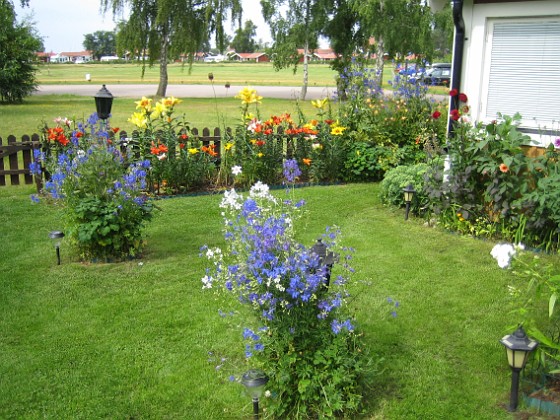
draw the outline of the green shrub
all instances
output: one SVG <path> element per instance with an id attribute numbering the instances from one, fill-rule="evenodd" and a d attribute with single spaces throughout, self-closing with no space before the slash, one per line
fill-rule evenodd
<path id="1" fill-rule="evenodd" d="M 45 193 L 62 206 L 66 226 L 65 233 L 77 247 L 82 259 L 109 261 L 138 256 L 143 247 L 143 231 L 146 223 L 151 219 L 153 208 L 151 201 L 145 193 L 147 172 L 150 166 L 149 161 L 132 162 L 113 145 L 104 123 L 98 123 L 95 113 L 86 124 L 78 124 L 72 129 L 73 122 L 66 120 L 59 120 L 56 127 L 46 129 L 44 153 L 37 149 L 35 155 L 36 161 L 31 168 L 34 174 L 39 176 L 43 170 L 47 170 L 50 178 L 45 184 Z"/>
<path id="2" fill-rule="evenodd" d="M 428 165 L 424 163 L 420 163 L 412 166 L 399 166 L 388 171 L 380 185 L 380 195 L 381 201 L 385 204 L 389 204 L 399 206 L 404 206 L 403 189 L 410 184 L 414 187 L 416 193 L 411 204 L 411 211 L 415 214 L 419 214 L 423 212 L 427 202 L 428 197 L 424 190 L 424 178 L 425 174 L 428 169 Z"/>

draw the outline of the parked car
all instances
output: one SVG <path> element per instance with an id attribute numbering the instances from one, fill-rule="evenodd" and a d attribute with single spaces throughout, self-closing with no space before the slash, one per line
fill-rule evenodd
<path id="1" fill-rule="evenodd" d="M 449 86 L 451 77 L 451 67 L 452 67 L 450 63 L 435 63 L 425 70 L 426 71 L 416 73 L 410 76 L 409 81 L 413 83 L 417 83 L 420 82 L 429 85 L 442 85 Z"/>
<path id="2" fill-rule="evenodd" d="M 208 56 L 204 58 L 204 62 L 223 62 L 225 59 L 226 58 L 222 55 L 218 55 L 214 56 Z"/>

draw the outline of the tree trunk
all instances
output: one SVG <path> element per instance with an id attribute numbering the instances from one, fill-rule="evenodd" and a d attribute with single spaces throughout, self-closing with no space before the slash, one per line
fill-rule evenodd
<path id="1" fill-rule="evenodd" d="M 159 83 L 157 91 L 156 96 L 161 97 L 165 97 L 168 84 L 168 70 L 167 63 L 168 65 L 167 55 L 168 49 L 167 38 L 165 35 L 162 42 L 163 42 L 160 58 L 160 76 Z"/>
<path id="2" fill-rule="evenodd" d="M 303 69 L 303 80 L 302 87 L 300 95 L 300 100 L 305 100 L 307 92 L 308 84 L 308 76 L 309 68 L 308 63 L 309 45 L 307 41 L 306 40 L 304 47 Z"/>
<path id="3" fill-rule="evenodd" d="M 378 86 L 381 87 L 382 85 L 383 80 L 384 58 L 384 45 L 383 38 L 381 35 L 377 41 L 377 46 L 376 50 L 377 54 L 376 61 L 376 66 L 378 73 L 378 80 L 377 78 Z"/>

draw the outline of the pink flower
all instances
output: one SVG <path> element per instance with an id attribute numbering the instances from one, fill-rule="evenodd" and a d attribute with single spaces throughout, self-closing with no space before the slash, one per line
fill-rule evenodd
<path id="1" fill-rule="evenodd" d="M 507 173 L 509 169 L 509 168 L 505 163 L 501 163 L 503 164 L 500 164 L 499 168 L 502 173 Z"/>
<path id="2" fill-rule="evenodd" d="M 556 148 L 560 148 L 560 138 L 557 138 L 556 140 L 555 138 L 554 145 Z"/>
<path id="3" fill-rule="evenodd" d="M 465 103 L 468 102 L 468 98 L 466 94 L 464 93 L 460 93 L 458 98 L 459 98 L 460 101 Z"/>

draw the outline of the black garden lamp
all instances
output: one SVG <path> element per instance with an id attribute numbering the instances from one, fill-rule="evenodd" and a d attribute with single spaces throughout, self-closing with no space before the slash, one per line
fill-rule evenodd
<path id="1" fill-rule="evenodd" d="M 52 231 L 48 234 L 56 251 L 57 261 L 57 265 L 61 265 L 60 251 L 60 247 L 62 239 L 65 235 L 62 231 Z"/>
<path id="2" fill-rule="evenodd" d="M 514 333 L 503 337 L 500 342 L 506 349 L 509 364 L 512 370 L 512 378 L 510 400 L 509 411 L 516 411 L 518 403 L 519 377 L 520 372 L 524 367 L 527 361 L 529 353 L 536 349 L 539 343 L 536 341 L 529 338 L 526 334 L 521 324 Z"/>
<path id="3" fill-rule="evenodd" d="M 97 114 L 100 119 L 105 121 L 110 115 L 113 101 L 113 96 L 107 89 L 105 84 L 103 84 L 101 89 L 94 95 L 96 107 Z"/>
<path id="4" fill-rule="evenodd" d="M 406 205 L 405 216 L 405 220 L 408 220 L 408 217 L 410 209 L 411 203 L 413 199 L 416 192 L 412 184 L 409 184 L 402 190 L 404 194 L 404 200 Z"/>
<path id="5" fill-rule="evenodd" d="M 323 243 L 320 237 L 311 249 L 311 252 L 315 254 L 319 257 L 319 263 L 325 267 L 325 277 L 326 281 L 325 283 L 326 287 L 329 287 L 332 268 L 335 261 L 335 254 L 327 250 L 327 246 Z"/>
<path id="6" fill-rule="evenodd" d="M 262 395 L 265 389 L 265 387 L 268 381 L 268 378 L 264 372 L 260 370 L 255 369 L 251 369 L 245 373 L 242 377 L 241 383 L 245 386 L 248 393 L 252 398 L 253 407 L 254 419 L 259 419 L 259 399 Z"/>

